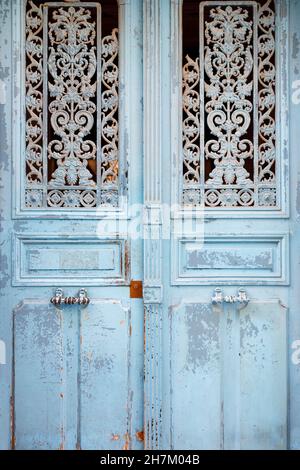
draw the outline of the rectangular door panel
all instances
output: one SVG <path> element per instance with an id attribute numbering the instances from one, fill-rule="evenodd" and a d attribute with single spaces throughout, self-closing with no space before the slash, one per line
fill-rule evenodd
<path id="1" fill-rule="evenodd" d="M 288 257 L 289 249 L 289 233 L 283 234 L 260 233 L 256 231 L 251 234 L 240 234 L 236 235 L 220 233 L 205 233 L 202 239 L 197 240 L 197 234 L 189 238 L 188 235 L 173 240 L 172 250 L 174 254 L 172 258 L 172 270 L 173 275 L 172 285 L 191 285 L 232 284 L 240 282 L 244 285 L 287 285 L 289 281 Z"/>
<path id="2" fill-rule="evenodd" d="M 130 306 L 116 300 L 95 299 L 85 308 L 69 305 L 57 308 L 44 301 L 26 300 L 15 311 L 15 323 L 14 342 L 15 346 L 14 365 L 14 444 L 16 449 L 70 449 L 74 448 L 99 449 L 129 447 L 130 441 L 132 406 L 130 384 L 131 326 Z"/>
<path id="3" fill-rule="evenodd" d="M 178 306 L 170 309 L 170 363 L 171 434 L 172 448 L 196 449 L 285 449 L 287 432 L 287 341 L 287 309 L 277 300 L 266 302 L 252 300 L 246 308 L 240 309 L 233 306 L 214 306 L 200 302 L 183 300 Z"/>
<path id="4" fill-rule="evenodd" d="M 132 348 L 131 347 L 131 332 L 132 328 L 130 307 L 129 303 L 114 300 L 94 299 L 90 305 L 82 312 L 80 338 L 81 344 L 80 364 L 81 372 L 80 377 L 81 437 L 83 449 L 126 449 L 130 447 L 131 443 L 132 411 L 132 390 L 130 385 Z"/>
<path id="5" fill-rule="evenodd" d="M 240 311 L 240 418 L 240 449 L 262 450 L 267 449 L 284 450 L 287 446 L 287 429 L 288 381 L 287 356 L 288 346 L 287 339 L 288 309 L 278 300 L 264 302 L 252 300 L 246 308 Z"/>
<path id="6" fill-rule="evenodd" d="M 56 309 L 43 300 L 33 299 L 24 301 L 14 310 L 14 358 L 13 379 L 14 383 L 13 392 L 13 446 L 17 449 L 55 449 L 64 448 L 65 444 L 64 413 L 66 397 L 64 387 L 67 372 L 64 355 L 66 327 L 63 312 Z"/>
<path id="7" fill-rule="evenodd" d="M 14 275 L 13 282 L 15 286 L 56 286 L 63 282 L 64 286 L 75 286 L 87 283 L 91 286 L 114 285 L 125 285 L 128 281 L 130 275 L 129 248 L 129 243 L 121 236 L 117 238 L 108 234 L 106 238 L 84 234 L 56 234 L 50 233 L 32 234 L 14 234 L 13 238 L 14 250 Z"/>
<path id="8" fill-rule="evenodd" d="M 209 305 L 199 302 L 189 302 L 184 299 L 178 306 L 170 309 L 169 319 L 170 323 L 170 343 L 171 373 L 170 377 L 171 403 L 172 448 L 193 449 L 217 449 L 221 447 L 222 436 L 221 423 L 222 417 L 221 388 L 221 314 Z"/>

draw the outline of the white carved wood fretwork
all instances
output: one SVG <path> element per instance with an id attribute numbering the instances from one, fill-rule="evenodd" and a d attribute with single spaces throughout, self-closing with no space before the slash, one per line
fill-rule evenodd
<path id="1" fill-rule="evenodd" d="M 277 199 L 276 188 L 276 128 L 275 117 L 276 95 L 275 47 L 275 22 L 274 1 L 268 0 L 259 8 L 258 15 L 258 94 L 258 101 L 259 105 L 258 112 L 259 142 L 258 157 L 258 202 L 259 206 L 276 206 Z"/>
<path id="2" fill-rule="evenodd" d="M 184 115 L 183 128 L 183 155 L 184 179 L 183 202 L 187 204 L 194 204 L 196 205 L 200 203 L 200 193 L 199 189 L 200 177 L 200 150 L 199 146 L 200 130 L 199 110 L 200 106 L 200 101 L 198 88 L 199 86 L 199 59 L 193 60 L 187 55 L 186 62 L 183 68 L 183 111 Z"/>
<path id="3" fill-rule="evenodd" d="M 229 2 L 208 1 L 200 3 L 200 57 L 194 60 L 187 55 L 183 70 L 183 168 L 182 203 L 188 205 L 203 205 L 210 208 L 230 208 L 234 207 L 253 208 L 273 208 L 278 206 L 276 172 L 276 137 L 275 114 L 276 108 L 275 37 L 275 9 L 274 0 L 266 0 L 261 2 Z"/>
<path id="4" fill-rule="evenodd" d="M 42 9 L 31 1 L 28 4 L 28 10 L 26 16 L 26 54 L 27 58 L 26 71 L 26 145 L 27 183 L 31 185 L 41 186 L 43 182 L 43 170 L 42 166 L 43 148 L 43 121 L 42 117 L 43 99 L 43 65 L 42 58 L 43 48 L 41 35 L 43 30 L 43 22 Z M 39 197 L 40 191 L 34 191 L 35 195 L 32 193 L 27 202 L 28 206 L 40 207 L 42 204 L 42 197 Z"/>
<path id="5" fill-rule="evenodd" d="M 119 137 L 118 126 L 118 114 L 119 99 L 118 94 L 119 74 L 117 62 L 118 54 L 118 30 L 114 29 L 111 36 L 104 37 L 102 41 L 102 113 L 101 117 L 102 121 L 101 134 L 102 132 L 102 153 L 101 176 L 101 202 L 104 204 L 118 205 L 118 141 Z"/>
<path id="6" fill-rule="evenodd" d="M 118 89 L 118 30 L 114 29 L 109 36 L 101 38 L 101 2 L 51 2 L 43 3 L 36 0 L 28 0 L 26 8 L 26 180 L 25 203 L 27 208 L 95 208 L 101 206 L 118 206 L 118 174 L 119 164 L 118 141 L 118 108 L 119 104 Z"/>

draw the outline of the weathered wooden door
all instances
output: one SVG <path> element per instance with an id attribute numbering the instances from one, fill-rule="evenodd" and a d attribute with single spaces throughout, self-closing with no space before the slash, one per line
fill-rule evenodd
<path id="1" fill-rule="evenodd" d="M 1 369 L 1 408 L 0 447 L 20 449 L 127 449 L 142 447 L 143 413 L 143 316 L 142 299 L 130 299 L 129 288 L 131 278 L 142 280 L 141 241 L 128 238 L 128 204 L 142 203 L 141 125 L 142 51 L 139 45 L 142 36 L 142 5 L 140 1 L 61 1 L 17 0 L 1 3 L 1 69 L 2 103 L 1 148 L 3 152 L 3 180 L 2 205 L 5 236 L 2 247 L 2 267 L 5 271 L 1 304 L 1 338 L 6 344 L 7 365 Z"/>
<path id="2" fill-rule="evenodd" d="M 2 278 L 0 328 L 0 369 L 0 447 L 20 449 L 150 449 L 268 449 L 300 448 L 299 389 L 300 385 L 299 258 L 299 164 L 297 138 L 299 122 L 299 41 L 300 5 L 296 0 L 229 1 L 155 0 L 84 1 L 0 0 L 1 63 L 0 68 L 1 154 L 1 257 Z M 143 281 L 143 300 L 138 281 Z"/>
<path id="3" fill-rule="evenodd" d="M 274 449 L 299 448 L 299 363 L 296 359 L 299 333 L 299 253 L 299 221 L 296 190 L 299 179 L 299 152 L 296 142 L 296 118 L 299 124 L 299 42 L 300 2 L 283 0 L 235 1 L 154 0 L 148 3 L 145 51 L 145 175 L 145 196 L 154 240 L 145 243 L 145 304 L 147 341 L 146 356 L 146 403 L 145 432 L 147 447 L 183 449 Z M 152 96 L 146 93 L 154 82 Z"/>

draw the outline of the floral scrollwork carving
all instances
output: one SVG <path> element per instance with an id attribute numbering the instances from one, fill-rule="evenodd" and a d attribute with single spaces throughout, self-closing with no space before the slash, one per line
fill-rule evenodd
<path id="1" fill-rule="evenodd" d="M 277 206 L 276 158 L 276 127 L 275 123 L 276 105 L 275 34 L 275 0 L 266 0 L 258 2 L 224 2 L 217 5 L 215 1 L 200 2 L 200 57 L 194 60 L 187 54 L 183 69 L 182 85 L 183 113 L 182 123 L 183 135 L 183 157 L 182 204 L 198 205 L 202 203 L 209 208 L 235 207 L 254 208 L 273 207 Z"/>
<path id="2" fill-rule="evenodd" d="M 43 126 L 42 112 L 43 102 L 43 47 L 41 35 L 43 28 L 43 23 L 42 6 L 38 6 L 31 0 L 28 3 L 28 9 L 26 13 L 26 42 L 25 46 L 26 58 L 26 71 L 25 75 L 26 83 L 26 100 L 25 102 L 26 110 L 26 181 L 28 186 L 37 185 L 41 185 L 43 181 L 43 169 L 42 165 L 43 157 L 43 136 L 42 132 Z"/>
<path id="3" fill-rule="evenodd" d="M 101 196 L 101 200 L 103 204 L 118 205 L 118 165 L 119 161 L 118 146 L 119 135 L 118 122 L 119 98 L 118 99 L 119 73 L 117 61 L 119 47 L 118 40 L 118 30 L 114 29 L 111 35 L 107 36 L 102 39 L 102 87 L 104 90 L 102 93 L 102 115 L 101 113 L 102 126 L 101 130 L 102 136 L 101 182 L 101 186 L 103 190 Z"/>
<path id="4" fill-rule="evenodd" d="M 67 9 L 62 8 L 53 12 L 53 21 L 49 25 L 49 36 L 50 44 L 48 61 L 50 102 L 49 106 L 50 120 L 55 136 L 48 144 L 48 158 L 57 160 L 57 169 L 52 173 L 49 186 L 78 185 L 82 186 L 89 185 L 95 186 L 95 181 L 87 166 L 90 159 L 96 159 L 96 143 L 86 138 L 94 126 L 96 106 L 92 99 L 96 94 L 96 72 L 97 66 L 95 40 L 96 35 L 95 23 L 91 21 L 91 12 L 84 8 L 71 7 Z"/>
<path id="5" fill-rule="evenodd" d="M 119 135 L 119 110 L 118 29 L 114 28 L 109 36 L 101 37 L 101 1 L 63 3 L 50 0 L 46 3 L 35 0 L 26 0 L 26 173 L 25 204 L 27 208 L 94 208 L 102 205 L 119 206 L 119 187 L 118 183 L 119 159 L 118 139 Z"/>
<path id="6" fill-rule="evenodd" d="M 214 168 L 210 173 L 207 182 L 213 185 L 231 184 L 244 185 L 251 183 L 250 174 L 245 168 L 245 161 L 253 156 L 253 143 L 246 136 L 251 122 L 253 81 L 250 77 L 253 71 L 252 34 L 252 22 L 249 18 L 248 11 L 240 7 L 229 6 L 217 7 L 210 10 L 210 21 L 206 21 L 205 34 L 206 39 L 205 56 L 205 70 L 207 78 L 205 82 L 205 89 L 207 101 L 205 107 L 207 122 L 212 138 L 205 143 L 205 158 L 214 160 Z"/>
<path id="7" fill-rule="evenodd" d="M 273 1 L 267 0 L 264 4 L 260 6 L 258 14 L 258 27 L 259 31 L 258 44 L 258 66 L 259 88 L 259 113 L 258 117 L 259 123 L 259 167 L 258 172 L 259 180 L 259 184 L 274 185 L 276 182 L 275 174 L 276 166 L 276 132 L 275 117 L 276 95 L 275 47 L 275 13 L 272 7 Z M 268 205 L 276 206 L 276 186 L 271 192 L 269 187 L 269 194 L 273 193 L 275 196 L 268 199 Z M 263 206 L 261 197 L 259 203 Z M 268 192 L 265 189 L 263 193 Z"/>

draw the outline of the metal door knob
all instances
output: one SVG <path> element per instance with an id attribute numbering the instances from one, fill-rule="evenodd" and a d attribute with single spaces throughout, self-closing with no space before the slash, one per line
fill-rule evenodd
<path id="1" fill-rule="evenodd" d="M 239 289 L 238 294 L 239 295 L 236 295 L 224 296 L 222 291 L 220 288 L 216 288 L 213 296 L 211 300 L 213 305 L 219 305 L 223 303 L 237 304 L 242 308 L 247 306 L 250 300 L 247 295 L 245 289 Z"/>
<path id="2" fill-rule="evenodd" d="M 58 288 L 55 292 L 55 296 L 53 296 L 50 300 L 51 303 L 56 306 L 59 307 L 62 305 L 73 305 L 78 304 L 82 306 L 86 306 L 90 303 L 90 299 L 87 294 L 87 290 L 85 289 L 80 289 L 80 290 L 77 297 L 71 297 L 73 296 L 65 297 L 62 289 Z"/>

